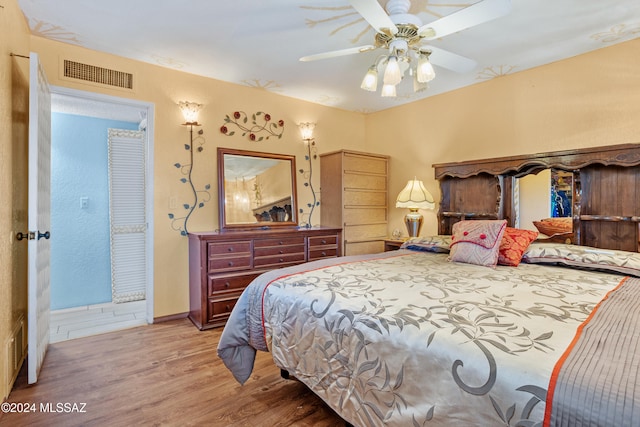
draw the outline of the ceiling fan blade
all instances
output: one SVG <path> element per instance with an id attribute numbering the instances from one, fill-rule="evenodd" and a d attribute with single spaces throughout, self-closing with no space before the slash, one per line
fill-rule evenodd
<path id="1" fill-rule="evenodd" d="M 305 56 L 300 58 L 299 61 L 304 62 L 312 61 L 354 54 L 365 52 L 376 49 L 376 47 L 372 45 L 366 45 L 364 46 L 356 47 L 333 51 L 316 54 Z"/>
<path id="2" fill-rule="evenodd" d="M 394 24 L 380 4 L 375 0 L 349 0 L 349 2 L 356 11 L 378 32 L 386 34 L 390 31 L 390 35 L 394 35 L 399 31 L 395 24 Z"/>
<path id="3" fill-rule="evenodd" d="M 429 50 L 432 52 L 429 59 L 432 64 L 460 73 L 466 73 L 472 71 L 477 65 L 476 61 L 449 51 L 431 46 L 426 46 L 421 50 Z"/>
<path id="4" fill-rule="evenodd" d="M 498 18 L 507 14 L 511 11 L 511 0 L 484 0 L 479 2 L 423 26 L 418 30 L 418 34 L 422 37 L 428 40 L 442 37 Z"/>

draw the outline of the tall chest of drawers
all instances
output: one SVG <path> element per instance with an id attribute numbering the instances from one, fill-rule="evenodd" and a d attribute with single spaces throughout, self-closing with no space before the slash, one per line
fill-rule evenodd
<path id="1" fill-rule="evenodd" d="M 278 268 L 299 264 L 309 261 L 340 256 L 341 228 L 313 228 L 311 229 L 295 229 L 219 232 L 198 232 L 189 234 L 189 281 L 190 303 L 189 319 L 201 330 L 224 325 L 244 288 L 255 278 L 262 273 Z"/>
<path id="2" fill-rule="evenodd" d="M 326 226 L 343 228 L 343 236 L 342 254 L 347 255 L 354 255 L 383 252 L 385 247 L 384 241 L 387 237 L 388 207 L 388 178 L 389 156 L 346 150 L 320 154 L 321 206 L 321 223 Z"/>

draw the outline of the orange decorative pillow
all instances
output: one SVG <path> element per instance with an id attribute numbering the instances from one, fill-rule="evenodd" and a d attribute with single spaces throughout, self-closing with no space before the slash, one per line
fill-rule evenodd
<path id="1" fill-rule="evenodd" d="M 506 220 L 468 220 L 455 223 L 452 228 L 451 247 L 449 260 L 453 261 L 495 267 L 498 260 L 498 252 L 506 224 Z"/>
<path id="2" fill-rule="evenodd" d="M 514 266 L 518 266 L 524 253 L 532 242 L 536 240 L 538 232 L 530 230 L 519 229 L 510 227 L 506 227 L 499 248 L 498 264 L 501 265 Z"/>
<path id="3" fill-rule="evenodd" d="M 543 219 L 539 221 L 533 221 L 534 226 L 537 228 L 539 232 L 548 236 L 552 236 L 556 234 L 568 233 L 572 232 L 573 228 L 573 219 L 570 217 L 563 217 L 559 218 L 549 218 Z"/>

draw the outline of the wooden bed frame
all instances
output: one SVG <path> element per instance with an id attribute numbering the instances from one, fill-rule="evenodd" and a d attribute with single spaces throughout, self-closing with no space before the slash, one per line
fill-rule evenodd
<path id="1" fill-rule="evenodd" d="M 555 168 L 571 172 L 574 185 L 572 198 L 573 230 L 570 237 L 573 244 L 634 252 L 640 252 L 640 144 L 626 144 L 600 147 L 460 162 L 434 164 L 435 174 L 441 189 L 441 201 L 438 213 L 438 234 L 452 234 L 452 225 L 461 220 L 476 219 L 506 219 L 509 226 L 514 226 L 517 212 L 517 179 L 528 174 L 536 174 L 545 169 Z M 282 378 L 292 378 L 286 370 L 281 370 Z"/>
<path id="2" fill-rule="evenodd" d="M 640 252 L 640 144 L 625 144 L 600 147 L 460 162 L 434 164 L 435 177 L 439 182 L 442 196 L 438 213 L 438 234 L 451 234 L 453 224 L 464 219 L 506 219 L 509 226 L 514 226 L 517 206 L 514 196 L 518 178 L 550 168 L 562 169 L 573 173 L 573 232 L 570 236 L 571 243 L 601 248 Z"/>

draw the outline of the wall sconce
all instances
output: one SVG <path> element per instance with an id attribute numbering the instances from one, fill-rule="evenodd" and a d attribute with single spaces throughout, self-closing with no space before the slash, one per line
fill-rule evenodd
<path id="1" fill-rule="evenodd" d="M 185 145 L 185 149 L 189 150 L 190 154 L 190 164 L 175 163 L 174 166 L 180 170 L 187 177 L 181 179 L 181 183 L 188 183 L 192 191 L 194 200 L 192 204 L 186 203 L 182 205 L 188 211 L 185 217 L 176 218 L 173 213 L 169 213 L 169 217 L 172 221 L 172 228 L 182 233 L 185 237 L 188 233 L 187 223 L 190 216 L 197 207 L 203 207 L 205 203 L 209 201 L 211 197 L 209 191 L 211 185 L 207 184 L 202 191 L 197 191 L 192 181 L 192 174 L 194 163 L 194 143 L 200 143 L 196 150 L 202 153 L 204 144 L 203 129 L 199 130 L 194 138 L 194 126 L 201 126 L 198 122 L 198 118 L 199 112 L 203 105 L 192 102 L 181 101 L 178 104 L 185 121 L 184 125 L 189 127 L 189 143 Z M 185 219 L 182 227 L 174 225 L 181 219 Z M 203 195 L 200 201 L 199 192 Z"/>
<path id="2" fill-rule="evenodd" d="M 396 208 L 407 208 L 411 211 L 404 218 L 409 237 L 418 237 L 423 221 L 423 217 L 418 211 L 418 209 L 434 209 L 435 204 L 432 196 L 424 186 L 423 182 L 414 178 L 414 180 L 410 180 L 404 188 L 398 195 L 396 202 Z"/>
<path id="3" fill-rule="evenodd" d="M 302 138 L 307 148 L 307 153 L 304 159 L 308 161 L 308 170 L 300 169 L 299 171 L 305 179 L 304 185 L 310 188 L 313 199 L 313 203 L 307 203 L 307 205 L 310 209 L 307 222 L 304 226 L 307 228 L 312 228 L 312 216 L 315 206 L 319 205 L 315 191 L 312 184 L 312 160 L 317 158 L 315 142 L 313 137 L 313 133 L 316 123 L 307 122 L 298 124 Z M 300 209 L 300 213 L 303 214 L 303 209 Z"/>
<path id="4" fill-rule="evenodd" d="M 185 121 L 184 125 L 199 126 L 198 119 L 199 112 L 202 107 L 202 104 L 195 103 L 186 101 L 180 101 L 178 104 L 184 117 Z"/>
<path id="5" fill-rule="evenodd" d="M 313 133 L 316 123 L 307 122 L 305 123 L 301 123 L 298 125 L 301 133 L 302 138 L 307 144 L 311 141 L 313 140 Z"/>

